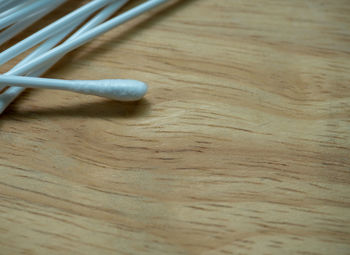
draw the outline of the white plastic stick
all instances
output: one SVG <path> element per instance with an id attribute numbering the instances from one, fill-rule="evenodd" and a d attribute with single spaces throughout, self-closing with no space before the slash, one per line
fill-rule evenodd
<path id="1" fill-rule="evenodd" d="M 27 1 L 23 1 L 17 5 L 5 11 L 1 12 L 0 13 L 0 18 L 2 18 L 14 13 L 15 12 L 34 2 L 35 1 L 37 0 L 29 0 Z"/>
<path id="2" fill-rule="evenodd" d="M 74 44 L 74 49 L 97 36 L 104 33 L 117 26 L 155 7 L 168 1 L 169 0 L 149 0 L 143 4 L 136 7 L 102 24 L 88 32 L 85 33 L 74 40 L 73 42 L 77 43 L 77 40 L 80 38 L 78 45 Z M 69 51 L 70 48 L 66 46 L 55 52 L 55 54 L 50 55 L 50 51 L 44 58 L 39 58 L 36 60 L 32 61 L 25 66 L 20 68 L 16 72 L 12 73 L 18 75 L 24 74 L 28 72 L 33 68 L 42 64 L 51 59 L 51 60 Z M 0 94 L 0 114 L 4 111 L 9 104 L 21 93 L 24 91 L 24 88 L 18 87 L 9 87 L 4 93 Z M 41 73 L 39 72 L 34 75 L 41 75 Z"/>
<path id="3" fill-rule="evenodd" d="M 8 0 L 0 0 L 0 7 L 3 3 L 8 2 L 10 1 Z"/>
<path id="4" fill-rule="evenodd" d="M 102 22 L 107 19 L 124 4 L 129 0 L 120 0 L 119 2 L 113 3 L 109 6 L 104 9 L 72 35 L 67 41 L 75 38 L 79 35 L 101 23 Z M 23 60 L 13 68 L 13 70 L 19 67 L 25 63 L 31 60 L 37 56 L 48 50 L 66 36 L 71 31 L 66 31 L 61 33 L 50 39 L 40 46 Z M 8 105 L 20 95 L 25 89 L 24 87 L 9 87 L 6 91 L 0 94 L 0 114 L 6 109 Z M 46 64 L 39 70 L 30 72 L 30 76 L 39 76 L 46 72 L 51 66 L 58 62 L 63 55 L 60 55 L 59 57 Z M 80 21 L 76 22 L 78 24 L 80 24 Z M 2 87 L 0 84 L 0 88 Z"/>
<path id="5" fill-rule="evenodd" d="M 53 23 L 30 36 L 15 45 L 4 51 L 0 53 L 0 65 L 1 65 L 12 59 L 20 54 L 26 50 L 36 45 L 45 40 L 51 36 L 59 33 L 65 29 L 72 22 L 76 19 L 82 16 L 82 15 L 91 14 L 109 3 L 114 0 L 94 0 L 69 14 Z"/>
<path id="6" fill-rule="evenodd" d="M 52 5 L 46 7 L 41 9 L 36 12 L 35 12 L 24 19 L 18 22 L 0 33 L 0 45 L 6 42 L 21 32 L 40 19 L 49 13 L 60 5 L 66 1 L 67 0 L 55 0 Z"/>
<path id="7" fill-rule="evenodd" d="M 151 9 L 159 5 L 168 1 L 169 0 L 150 0 L 130 10 L 94 28 L 73 40 L 62 44 L 49 51 L 45 53 L 39 57 L 27 63 L 20 68 L 13 72 L 12 75 L 20 75 L 24 73 L 28 72 L 32 69 L 50 60 L 50 59 L 54 59 L 58 56 L 65 54 L 71 51 L 88 42 L 94 38 L 112 29 L 117 26 L 122 24 Z"/>
<path id="8" fill-rule="evenodd" d="M 8 72 L 7 71 L 7 75 L 12 73 L 17 69 L 18 69 L 22 66 L 27 63 L 44 53 L 48 51 L 58 44 L 59 43 L 69 34 L 80 25 L 87 19 L 88 15 L 83 15 L 70 24 L 70 25 L 66 30 L 61 32 L 61 33 L 54 36 L 50 38 L 38 47 L 26 57 L 21 61 L 13 68 Z"/>
<path id="9" fill-rule="evenodd" d="M 25 17 L 31 13 L 36 11 L 47 6 L 52 4 L 52 1 L 48 0 L 38 0 L 38 1 L 31 4 L 22 8 L 15 12 L 9 15 L 2 18 L 0 18 L 0 29 L 2 29 L 17 22 L 18 20 L 19 19 Z"/>
<path id="10" fill-rule="evenodd" d="M 76 20 L 75 23 L 70 26 L 69 29 L 55 36 L 44 43 L 35 50 L 23 60 L 14 67 L 11 71 L 16 69 L 25 63 L 33 59 L 37 56 L 45 52 L 58 43 L 72 30 L 84 20 L 84 16 L 82 20 Z M 72 39 L 76 37 L 82 33 L 92 28 L 107 19 L 124 4 L 128 1 L 126 0 L 120 0 L 120 2 L 112 4 L 104 9 L 82 27 L 67 40 Z M 0 95 L 0 114 L 6 109 L 8 105 L 20 95 L 25 89 L 24 87 L 10 87 Z M 36 71 L 31 71 L 29 76 L 39 76 L 46 72 L 49 68 L 57 62 L 64 55 L 62 55 L 48 63 L 40 69 Z M 0 89 L 5 86 L 0 85 Z"/>
<path id="11" fill-rule="evenodd" d="M 123 5 L 130 0 L 120 0 L 114 3 L 113 3 L 106 7 L 96 15 L 84 25 L 77 31 L 65 41 L 68 42 L 80 36 L 80 35 L 93 28 L 97 25 L 108 19 L 113 13 L 120 9 Z M 69 34 L 71 32 L 60 34 L 53 38 L 49 40 L 44 44 L 38 48 L 26 58 L 21 62 L 19 67 L 33 59 L 38 56 L 46 52 L 61 41 L 65 36 L 64 34 Z M 54 59 L 46 62 L 36 67 L 31 70 L 37 70 L 39 66 L 41 68 L 37 71 L 41 74 L 37 76 L 39 76 L 54 65 L 58 60 L 62 58 L 66 54 L 61 54 L 63 55 L 58 56 Z M 8 75 L 17 68 L 7 73 Z"/>
<path id="12" fill-rule="evenodd" d="M 26 77 L 20 76 L 0 75 L 0 84 L 14 85 L 26 88 L 54 89 L 71 91 L 86 94 L 99 96 L 120 101 L 135 101 L 140 99 L 144 96 L 147 91 L 147 85 L 142 82 L 134 80 L 123 80 L 119 79 L 109 80 L 92 80 L 88 81 L 78 80 L 63 80 L 42 78 Z"/>
<path id="13" fill-rule="evenodd" d="M 8 0 L 6 1 L 2 1 L 4 2 L 0 3 L 0 13 L 8 10 L 22 3 L 24 1 L 22 0 Z"/>
<path id="14" fill-rule="evenodd" d="M 106 20 L 110 17 L 124 5 L 130 0 L 120 0 L 113 3 L 106 7 L 96 15 L 69 38 L 67 41 L 70 41 L 74 39 L 91 29 L 100 24 Z"/>

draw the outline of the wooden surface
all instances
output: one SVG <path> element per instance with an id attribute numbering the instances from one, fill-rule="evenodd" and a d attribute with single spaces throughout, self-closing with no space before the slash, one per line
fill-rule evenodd
<path id="1" fill-rule="evenodd" d="M 29 90 L 0 117 L 0 254 L 306 254 L 350 254 L 350 4 L 348 0 L 295 0 L 291 1 L 275 0 L 185 0 L 171 3 L 118 28 L 70 54 L 45 76 L 54 78 L 77 79 L 129 78 L 144 80 L 151 86 L 145 99 L 137 103 L 124 104 L 93 97 L 64 92 Z M 77 7 L 83 2 L 72 0 L 45 20 L 52 20 Z M 5 73 L 16 60 L 0 68 Z M 42 26 L 45 22 L 26 32 L 30 33 Z"/>

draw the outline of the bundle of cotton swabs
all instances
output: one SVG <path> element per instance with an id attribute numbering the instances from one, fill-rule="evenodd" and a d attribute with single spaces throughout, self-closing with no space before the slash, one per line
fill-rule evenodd
<path id="1" fill-rule="evenodd" d="M 39 88 L 68 90 L 80 93 L 95 95 L 122 101 L 131 101 L 138 100 L 143 97 L 147 90 L 147 85 L 141 81 L 116 79 L 112 80 L 85 81 L 81 80 L 74 81 L 40 78 L 36 78 L 42 75 L 66 54 L 102 34 L 168 1 L 169 0 L 149 0 L 119 15 L 112 17 L 129 0 L 93 0 L 88 3 L 28 37 L 0 53 L 0 66 L 24 52 L 36 46 L 34 50 L 8 72 L 0 75 L 0 114 L 27 88 Z M 67 0 L 0 0 L 0 45 L 6 42 L 67 1 Z"/>

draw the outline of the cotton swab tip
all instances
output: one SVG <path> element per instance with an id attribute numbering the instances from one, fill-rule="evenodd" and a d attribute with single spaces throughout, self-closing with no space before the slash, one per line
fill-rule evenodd
<path id="1" fill-rule="evenodd" d="M 120 101 L 136 101 L 141 99 L 147 93 L 148 87 L 146 83 L 139 81 L 135 80 L 115 79 L 109 79 L 105 80 L 95 80 L 83 81 L 79 80 L 77 81 L 73 81 L 74 85 L 69 88 L 73 91 L 78 92 L 86 94 L 90 94 L 108 98 Z"/>
<path id="2" fill-rule="evenodd" d="M 51 89 L 65 90 L 79 93 L 99 96 L 120 101 L 136 101 L 141 99 L 146 93 L 149 87 L 143 82 L 135 80 L 119 79 L 95 80 L 66 80 L 42 78 L 17 76 L 13 75 L 0 75 L 0 85 L 7 85 L 28 88 Z"/>

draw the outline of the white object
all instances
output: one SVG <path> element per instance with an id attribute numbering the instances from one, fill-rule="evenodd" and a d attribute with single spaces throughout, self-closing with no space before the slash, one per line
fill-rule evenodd
<path id="1" fill-rule="evenodd" d="M 155 7 L 159 5 L 168 1 L 169 0 L 150 0 L 128 11 L 94 28 L 73 40 L 58 46 L 32 61 L 22 66 L 21 70 L 27 73 L 31 69 L 38 65 L 40 65 L 62 54 L 65 54 L 71 51 L 88 42 L 98 36 L 107 32 L 117 26 L 122 24 Z M 14 55 L 15 54 L 12 49 L 16 46 L 14 46 L 5 51 L 0 54 L 0 64 L 6 63 L 8 61 L 7 57 L 11 51 Z M 21 43 L 27 40 L 25 39 Z M 16 75 L 19 73 L 15 73 Z"/>
<path id="2" fill-rule="evenodd" d="M 0 29 L 2 29 L 17 22 L 18 19 L 25 16 L 30 15 L 30 13 L 37 11 L 37 10 L 42 8 L 46 8 L 46 6 L 50 5 L 53 3 L 49 0 L 40 0 L 28 5 L 13 13 L 2 18 L 0 18 Z"/>
<path id="3" fill-rule="evenodd" d="M 53 2 L 52 3 L 52 4 L 39 9 L 39 10 L 35 11 L 23 19 L 19 21 L 0 33 L 0 45 L 6 42 L 27 28 L 34 23 L 66 1 L 67 0 L 57 0 Z M 21 8 L 21 5 L 17 6 Z"/>
<path id="4" fill-rule="evenodd" d="M 84 15 L 89 15 L 108 4 L 114 0 L 95 0 L 85 5 L 53 23 L 41 30 L 28 37 L 15 45 L 4 51 L 0 53 L 0 65 L 1 65 L 12 59 L 20 54 L 26 50 L 29 49 L 43 41 L 51 36 L 59 33 L 66 29 L 74 20 L 78 19 Z"/>
<path id="5" fill-rule="evenodd" d="M 7 16 L 15 12 L 16 12 L 21 9 L 35 1 L 37 0 L 26 0 L 28 1 L 23 1 L 16 4 L 16 5 L 9 9 L 5 11 L 0 12 L 0 18 L 6 17 Z M 1 6 L 1 2 L 0 4 Z"/>
<path id="6" fill-rule="evenodd" d="M 13 8 L 22 3 L 23 3 L 23 0 L 4 0 L 0 2 L 0 12 L 4 12 L 11 9 L 12 8 Z"/>
<path id="7" fill-rule="evenodd" d="M 17 75 L 24 75 L 30 73 L 30 75 L 39 76 L 44 72 L 52 65 L 56 62 L 65 54 L 98 36 L 127 21 L 168 1 L 169 0 L 148 0 L 148 1 L 138 6 L 133 8 L 118 16 L 77 37 L 79 30 L 74 37 L 74 35 L 65 43 L 57 47 L 45 54 L 31 61 L 23 66 L 18 68 L 15 72 L 8 72 Z M 21 93 L 24 91 L 24 87 L 9 87 L 4 93 L 0 94 L 0 114 L 4 111 L 9 104 Z M 14 58 L 10 56 L 11 51 L 6 51 L 0 54 L 0 64 L 7 62 L 6 58 Z M 36 40 L 42 41 L 39 31 L 34 38 L 33 36 L 29 41 L 33 46 L 39 43 Z M 59 34 L 45 29 L 44 34 L 46 39 L 55 34 Z M 21 51 L 18 54 L 24 51 L 26 47 L 23 45 L 16 49 Z M 17 54 L 15 49 L 12 46 L 12 53 Z M 98 0 L 96 0 L 91 3 L 98 2 Z M 116 1 L 111 1 L 111 5 Z M 33 72 L 34 69 L 38 70 Z M 84 30 L 83 26 L 82 30 Z"/>
<path id="8" fill-rule="evenodd" d="M 120 101 L 134 101 L 139 100 L 147 93 L 147 85 L 142 82 L 134 80 L 123 80 L 119 79 L 105 80 L 89 80 L 91 81 L 77 80 L 71 81 L 54 79 L 40 78 L 28 77 L 5 75 L 0 75 L 0 84 L 14 85 L 26 88 L 56 89 L 61 90 L 66 90 L 80 93 L 99 96 Z"/>
<path id="9" fill-rule="evenodd" d="M 9 74 L 13 71 L 18 68 L 25 63 L 31 60 L 49 50 L 58 43 L 77 26 L 82 23 L 86 19 L 86 15 L 80 17 L 72 22 L 68 29 L 60 33 L 49 39 L 35 50 L 19 63 L 9 72 L 6 74 Z M 101 11 L 93 18 L 66 40 L 71 40 L 84 32 L 94 27 L 102 22 L 107 19 L 124 4 L 128 1 L 126 0 L 121 0 L 116 3 L 111 4 Z M 0 94 L 0 114 L 7 108 L 9 104 L 17 98 L 26 88 L 20 87 L 9 87 L 6 91 Z M 46 64 L 38 70 L 29 72 L 29 76 L 39 76 L 46 72 L 46 71 L 63 57 L 65 55 L 60 55 L 62 56 L 57 57 Z M 0 89 L 4 86 L 0 85 Z"/>
<path id="10" fill-rule="evenodd" d="M 35 50 L 17 65 L 9 72 L 6 74 L 12 74 L 12 72 L 24 64 L 29 62 L 44 53 L 48 51 L 57 44 L 87 18 L 86 14 L 75 21 L 71 26 L 67 28 L 67 30 L 49 39 Z M 78 37 L 82 34 L 98 25 L 102 22 L 109 18 L 112 14 L 121 8 L 125 3 L 130 0 L 119 0 L 112 4 L 111 4 L 97 14 L 77 31 L 66 40 L 66 42 L 73 40 Z M 46 62 L 44 66 L 37 71 L 42 74 L 47 70 L 53 65 L 60 59 L 65 55 L 63 54 L 59 56 L 54 59 Z M 31 70 L 36 70 L 36 67 Z"/>

